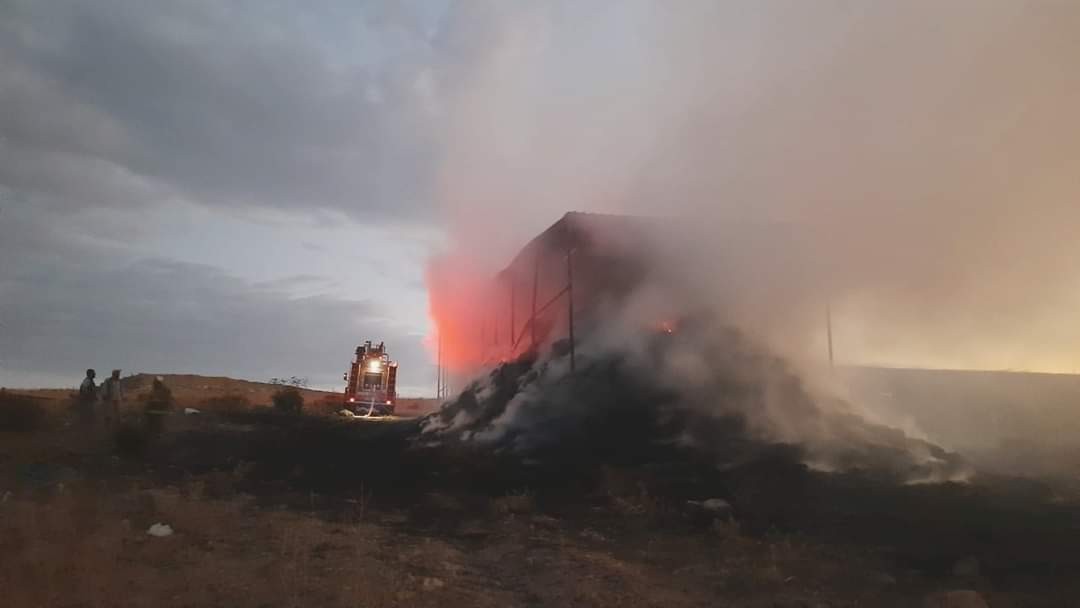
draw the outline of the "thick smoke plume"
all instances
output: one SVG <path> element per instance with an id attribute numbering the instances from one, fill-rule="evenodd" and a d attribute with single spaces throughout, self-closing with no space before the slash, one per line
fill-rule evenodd
<path id="1" fill-rule="evenodd" d="M 694 229 L 648 243 L 668 297 L 680 300 L 679 313 L 706 308 L 716 328 L 729 328 L 783 359 L 811 394 L 824 394 L 824 312 L 831 308 L 837 356 L 841 362 L 959 368 L 1071 369 L 1080 335 L 1073 313 L 1080 301 L 1076 267 L 1080 243 L 1072 234 L 1080 216 L 1080 85 L 1080 4 L 969 0 L 949 3 L 658 2 L 470 4 L 468 17 L 486 31 L 478 44 L 462 44 L 463 66 L 454 71 L 460 93 L 445 110 L 449 119 L 440 190 L 453 245 L 431 268 L 432 312 L 450 355 L 447 362 L 464 370 L 490 359 L 468 338 L 497 308 L 482 282 L 506 264 L 521 244 L 569 209 L 675 217 Z M 794 415 L 790 404 L 746 422 L 781 441 L 842 437 L 821 418 Z M 713 400 L 723 357 L 707 348 L 699 386 Z"/>
<path id="2" fill-rule="evenodd" d="M 846 361 L 941 367 L 1071 371 L 1080 333 L 1073 313 L 1080 301 L 1076 267 L 1080 243 L 1073 234 L 1080 217 L 1080 69 L 1080 5 L 1068 2 L 987 1 L 875 3 L 823 2 L 632 2 L 554 2 L 517 5 L 469 3 L 469 18 L 486 33 L 461 51 L 467 65 L 453 73 L 460 93 L 448 107 L 441 194 L 459 265 L 478 265 L 484 277 L 504 264 L 522 243 L 568 210 L 683 216 L 718 230 L 740 218 L 788 221 L 817 271 L 806 298 L 831 299 L 836 319 L 837 354 Z M 801 330 L 820 342 L 821 314 Z M 708 262 L 683 268 L 707 281 Z M 775 235 L 767 244 L 783 245 L 787 235 Z M 779 311 L 769 309 L 763 324 L 771 324 Z M 752 274 L 756 259 L 742 260 Z"/>

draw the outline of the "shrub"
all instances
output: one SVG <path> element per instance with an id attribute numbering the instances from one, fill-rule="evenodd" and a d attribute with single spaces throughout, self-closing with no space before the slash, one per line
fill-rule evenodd
<path id="1" fill-rule="evenodd" d="M 270 384 L 284 386 L 291 386 L 297 388 L 309 388 L 308 379 L 304 377 L 292 376 L 288 378 L 271 378 L 269 382 Z"/>
<path id="2" fill-rule="evenodd" d="M 303 408 L 304 402 L 303 396 L 298 388 L 292 386 L 288 386 L 280 389 L 273 394 L 272 399 L 273 405 L 276 410 L 283 413 L 292 414 L 299 414 Z"/>
<path id="3" fill-rule="evenodd" d="M 31 432 L 44 428 L 47 420 L 47 414 L 44 408 L 39 405 L 34 398 L 28 396 L 16 394 L 0 389 L 0 431 L 17 432 Z"/>

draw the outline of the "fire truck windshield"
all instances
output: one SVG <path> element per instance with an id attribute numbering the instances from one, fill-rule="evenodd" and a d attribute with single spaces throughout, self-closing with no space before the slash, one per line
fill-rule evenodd
<path id="1" fill-rule="evenodd" d="M 380 389 L 382 386 L 382 375 L 378 373 L 364 373 L 362 377 L 362 389 Z"/>

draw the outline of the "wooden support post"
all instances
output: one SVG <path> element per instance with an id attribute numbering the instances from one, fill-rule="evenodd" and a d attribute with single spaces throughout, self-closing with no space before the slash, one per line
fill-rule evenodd
<path id="1" fill-rule="evenodd" d="M 567 282 L 568 320 L 569 330 L 570 352 L 570 364 L 571 372 L 576 371 L 575 344 L 574 310 L 573 281 L 573 248 L 567 250 Z"/>
<path id="2" fill-rule="evenodd" d="M 539 282 L 540 252 L 538 250 L 535 255 L 534 268 L 531 315 L 530 324 L 531 348 L 535 349 L 537 345 L 536 323 L 538 290 Z"/>

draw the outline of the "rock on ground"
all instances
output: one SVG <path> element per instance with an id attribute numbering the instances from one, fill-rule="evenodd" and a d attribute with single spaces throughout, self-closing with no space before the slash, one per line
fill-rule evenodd
<path id="1" fill-rule="evenodd" d="M 955 590 L 938 593 L 928 596 L 924 602 L 924 608 L 989 608 L 989 606 L 983 597 L 975 591 L 971 590 Z"/>

